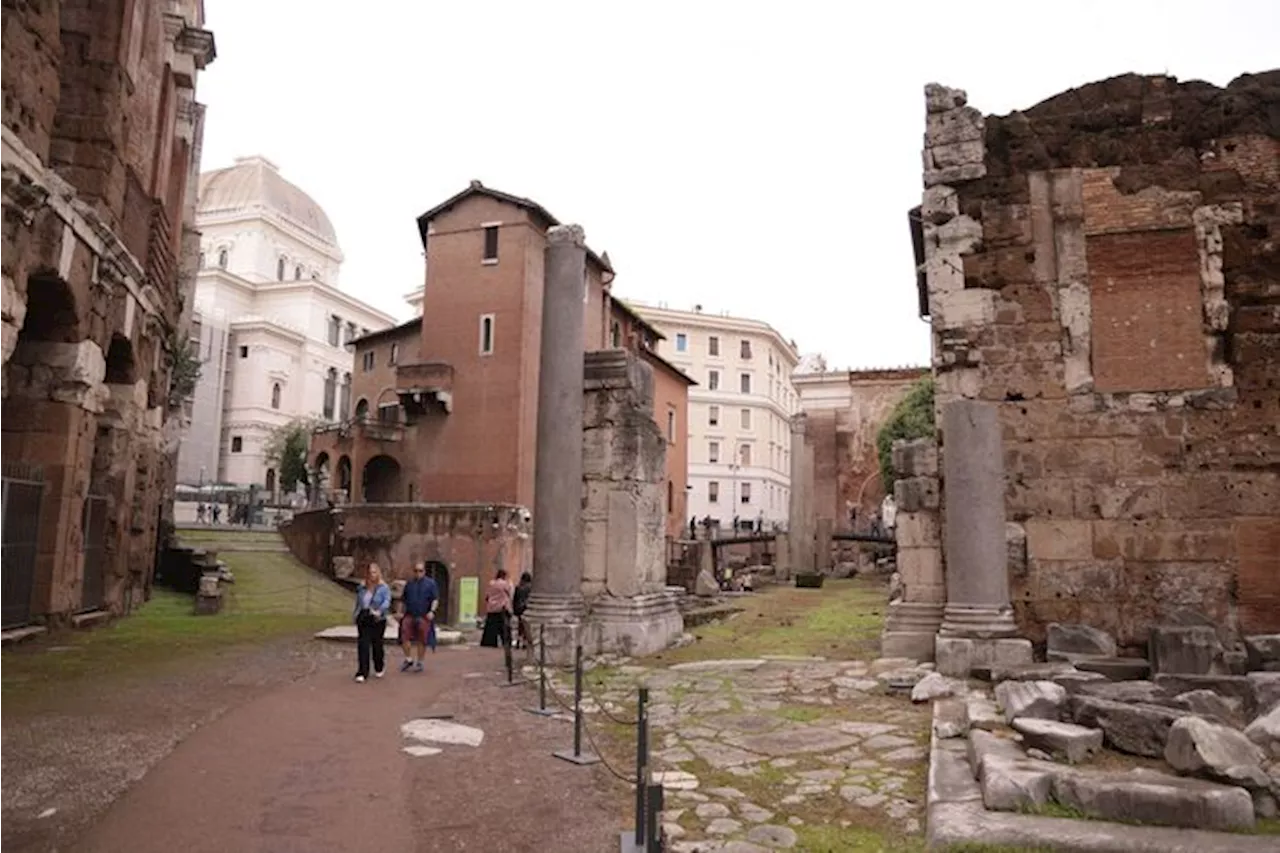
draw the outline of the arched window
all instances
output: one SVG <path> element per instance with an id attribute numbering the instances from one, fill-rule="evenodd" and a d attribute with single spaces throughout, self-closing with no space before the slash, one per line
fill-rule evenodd
<path id="1" fill-rule="evenodd" d="M 270 468 L 266 470 L 265 479 L 265 489 L 270 495 L 274 495 L 276 487 L 276 473 L 274 469 Z"/>
<path id="2" fill-rule="evenodd" d="M 285 268 L 286 264 L 285 259 L 282 257 L 278 259 L 277 266 L 277 277 L 278 281 L 283 281 L 285 277 Z"/>
<path id="3" fill-rule="evenodd" d="M 223 248 L 219 250 L 218 257 L 218 265 L 220 269 L 226 269 L 228 264 L 228 253 L 227 249 Z"/>
<path id="4" fill-rule="evenodd" d="M 362 419 L 367 418 L 369 407 L 368 399 L 362 398 L 356 403 L 355 410 L 355 417 L 358 419 Z"/>
<path id="5" fill-rule="evenodd" d="M 301 265 L 297 265 L 295 268 L 293 277 L 295 281 L 302 279 L 303 269 Z"/>
<path id="6" fill-rule="evenodd" d="M 274 409 L 279 409 L 281 404 L 281 395 L 282 391 L 280 383 L 274 383 L 272 387 L 271 398 L 271 407 Z"/>

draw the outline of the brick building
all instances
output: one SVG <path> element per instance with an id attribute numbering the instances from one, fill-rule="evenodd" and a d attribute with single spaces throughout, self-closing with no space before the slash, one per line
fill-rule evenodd
<path id="1" fill-rule="evenodd" d="M 559 221 L 536 202 L 473 184 L 420 217 L 418 223 L 427 259 L 421 318 L 356 340 L 352 389 L 354 420 L 322 427 L 313 438 L 309 459 L 329 485 L 353 503 L 418 501 L 445 504 L 495 503 L 532 508 L 534 454 L 545 232 Z M 584 352 L 621 347 L 640 354 L 654 369 L 655 419 L 668 441 L 666 494 L 669 532 L 674 536 L 683 524 L 686 486 L 687 389 L 693 381 L 657 355 L 654 348 L 662 335 L 610 292 L 614 273 L 607 256 L 589 252 L 583 297 L 587 308 L 583 331 Z"/>
<path id="2" fill-rule="evenodd" d="M 5 4 L 3 11 L 3 284 L 4 624 L 57 623 L 82 612 L 124 612 L 148 594 L 172 488 L 174 460 L 189 381 L 181 346 L 200 239 L 192 224 L 205 108 L 195 101 L 196 77 L 215 55 L 199 0 L 130 0 L 116 5 L 67 0 L 60 2 Z"/>
<path id="3" fill-rule="evenodd" d="M 880 369 L 829 371 L 793 374 L 792 382 L 799 397 L 800 410 L 806 414 L 806 433 L 814 451 L 812 494 L 814 517 L 828 519 L 836 530 L 849 528 L 850 511 L 856 508 L 860 526 L 864 526 L 885 497 L 876 442 L 879 431 L 895 407 L 919 379 L 928 374 L 928 368 L 887 368 Z"/>
<path id="4" fill-rule="evenodd" d="M 1154 623 L 1201 618 L 1230 635 L 1280 631 L 1280 126 L 1280 70 L 1240 77 L 1224 88 L 1165 77 L 1124 76 L 1080 87 L 1008 116 L 982 116 L 959 90 L 928 86 L 923 206 L 912 213 L 922 305 L 932 321 L 938 407 L 960 397 L 995 402 L 1002 422 L 1012 597 L 1020 629 L 1039 641 L 1048 621 L 1085 622 L 1113 632 L 1124 646 L 1141 646 Z"/>

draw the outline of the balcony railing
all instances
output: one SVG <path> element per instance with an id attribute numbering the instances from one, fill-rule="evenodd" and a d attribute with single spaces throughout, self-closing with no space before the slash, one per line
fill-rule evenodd
<path id="1" fill-rule="evenodd" d="M 361 438 L 377 441 L 401 441 L 404 435 L 404 424 L 399 421 L 382 420 L 374 416 L 356 416 L 346 420 L 333 422 L 321 425 L 313 431 L 315 435 L 333 436 L 337 440 L 349 438 Z"/>
<path id="2" fill-rule="evenodd" d="M 452 392 L 453 369 L 450 364 L 439 362 L 399 364 L 396 368 L 396 384 L 398 393 L 402 395 L 418 392 Z"/>

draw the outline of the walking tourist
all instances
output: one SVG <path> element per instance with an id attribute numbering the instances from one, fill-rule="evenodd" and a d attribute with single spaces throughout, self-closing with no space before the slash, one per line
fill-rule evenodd
<path id="1" fill-rule="evenodd" d="M 532 648 L 532 642 L 530 630 L 524 614 L 527 609 L 529 597 L 532 589 L 532 578 L 531 573 L 526 571 L 522 573 L 520 580 L 515 589 L 513 600 L 513 612 L 517 621 L 517 634 L 516 647 L 528 649 Z"/>
<path id="2" fill-rule="evenodd" d="M 364 581 L 357 587 L 354 619 L 358 634 L 358 668 L 355 681 L 362 684 L 370 673 L 370 659 L 372 656 L 373 674 L 380 679 L 385 673 L 384 637 L 391 600 L 390 589 L 383 579 L 377 563 L 370 563 Z"/>
<path id="3" fill-rule="evenodd" d="M 412 669 L 416 672 L 422 672 L 425 649 L 428 644 L 438 603 L 439 592 L 435 581 L 427 576 L 424 563 L 418 562 L 414 568 L 414 576 L 405 586 L 402 597 L 403 612 L 400 624 L 400 639 L 405 657 L 401 667 L 402 673 Z M 416 662 L 413 653 L 416 647 Z"/>
<path id="4" fill-rule="evenodd" d="M 513 590 L 506 571 L 500 568 L 487 588 L 485 598 L 486 616 L 480 645 L 488 647 L 506 646 L 510 644 L 510 621 L 513 605 Z"/>

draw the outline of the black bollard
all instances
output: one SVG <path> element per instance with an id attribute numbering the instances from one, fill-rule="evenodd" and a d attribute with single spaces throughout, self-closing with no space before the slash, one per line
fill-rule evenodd
<path id="1" fill-rule="evenodd" d="M 582 748 L 582 732 L 583 720 L 581 706 L 583 674 L 582 646 L 578 644 L 575 649 L 574 715 L 573 749 L 571 753 L 565 751 L 553 753 L 554 756 L 580 765 L 588 765 L 598 763 L 600 758 L 590 753 L 583 753 Z"/>
<path id="2" fill-rule="evenodd" d="M 662 784 L 647 785 L 646 823 L 647 853 L 662 853 L 662 840 L 659 825 L 659 817 L 664 806 L 664 790 Z"/>
<path id="3" fill-rule="evenodd" d="M 538 640 L 539 647 L 538 662 L 538 691 L 539 699 L 537 708 L 528 708 L 527 711 L 542 716 L 552 716 L 555 712 L 547 708 L 546 699 L 547 684 L 546 669 L 545 625 L 540 624 Z"/>
<path id="4" fill-rule="evenodd" d="M 648 720 L 647 715 L 648 687 L 639 687 L 637 713 L 637 743 L 635 784 L 636 794 L 635 833 L 635 844 L 639 849 L 645 842 L 646 787 L 648 779 Z"/>

